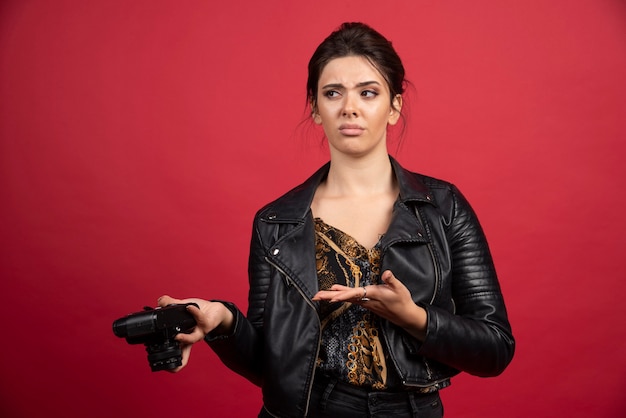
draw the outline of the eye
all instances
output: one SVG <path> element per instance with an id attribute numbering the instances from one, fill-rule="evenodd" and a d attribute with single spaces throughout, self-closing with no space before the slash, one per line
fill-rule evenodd
<path id="1" fill-rule="evenodd" d="M 379 93 L 373 90 L 365 90 L 361 92 L 361 96 L 363 97 L 370 98 L 375 98 Z"/>
<path id="2" fill-rule="evenodd" d="M 339 96 L 339 92 L 335 90 L 328 90 L 323 93 L 324 96 L 330 98 L 335 98 Z"/>

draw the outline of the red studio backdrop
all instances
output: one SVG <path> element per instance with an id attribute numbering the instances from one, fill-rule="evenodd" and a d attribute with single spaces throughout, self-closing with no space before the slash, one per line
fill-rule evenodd
<path id="1" fill-rule="evenodd" d="M 0 416 L 7 418 L 62 417 L 137 417 L 191 414 L 196 417 L 254 417 L 262 403 L 259 389 L 226 369 L 205 344 L 194 347 L 189 367 L 177 374 L 150 372 L 143 346 L 131 346 L 111 333 L 112 320 L 154 304 L 160 295 L 230 299 L 245 310 L 247 303 L 247 255 L 253 214 L 260 207 L 302 181 L 328 158 L 321 132 L 307 120 L 305 97 L 306 64 L 316 45 L 343 21 L 365 21 L 390 38 L 403 60 L 412 86 L 407 94 L 407 127 L 402 138 L 390 140 L 390 151 L 406 167 L 456 183 L 476 208 L 490 242 L 518 345 L 514 360 L 502 376 L 489 380 L 461 374 L 442 394 L 447 417 L 626 417 L 626 338 L 623 297 L 626 292 L 625 255 L 626 57 L 626 4 L 620 0 L 442 1 L 264 1 L 260 2 L 156 1 L 4 0 L 0 5 L 0 273 L 3 301 L 0 388 Z"/>

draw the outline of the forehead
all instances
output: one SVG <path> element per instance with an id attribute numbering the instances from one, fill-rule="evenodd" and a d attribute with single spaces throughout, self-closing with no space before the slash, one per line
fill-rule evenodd
<path id="1" fill-rule="evenodd" d="M 360 56 L 348 56 L 330 60 L 323 69 L 318 80 L 318 85 L 322 87 L 327 84 L 341 84 L 347 87 L 360 83 L 370 81 L 375 81 L 379 83 L 383 86 L 387 84 L 380 72 L 364 57 Z"/>

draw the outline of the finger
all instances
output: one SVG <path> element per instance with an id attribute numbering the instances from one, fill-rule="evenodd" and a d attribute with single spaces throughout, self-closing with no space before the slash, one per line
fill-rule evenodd
<path id="1" fill-rule="evenodd" d="M 348 286 L 336 284 L 334 285 L 332 285 L 329 290 L 334 291 L 344 291 L 349 290 L 354 288 Z"/>
<path id="2" fill-rule="evenodd" d="M 175 339 L 181 343 L 187 345 L 191 345 L 203 339 L 206 335 L 201 328 L 195 327 L 191 333 L 180 333 L 176 335 Z"/>
<path id="3" fill-rule="evenodd" d="M 193 345 L 186 345 L 182 347 L 182 363 L 180 367 L 185 367 L 188 363 Z"/>
<path id="4" fill-rule="evenodd" d="M 171 304 L 177 304 L 182 302 L 181 300 L 177 299 L 175 299 L 167 295 L 162 295 L 157 301 L 158 306 L 163 307 L 164 307 Z"/>
<path id="5" fill-rule="evenodd" d="M 330 300 L 334 298 L 337 294 L 337 291 L 323 290 L 324 291 L 320 291 L 313 296 L 312 300 L 317 300 L 315 301 L 322 300 Z"/>
<path id="6" fill-rule="evenodd" d="M 174 373 L 176 373 L 183 369 L 188 363 L 190 356 L 192 345 L 182 345 L 181 347 L 182 353 L 181 366 L 178 367 L 169 371 L 169 372 Z"/>
<path id="7" fill-rule="evenodd" d="M 366 294 L 366 292 L 363 287 L 352 288 L 348 287 L 344 287 L 342 290 L 338 291 L 331 292 L 332 294 L 331 302 L 336 302 L 343 301 L 341 302 L 350 301 L 357 301 L 362 299 Z"/>
<path id="8" fill-rule="evenodd" d="M 397 281 L 397 280 L 391 270 L 385 270 L 381 276 L 382 281 L 387 285 L 390 286 L 394 286 Z"/>
<path id="9" fill-rule="evenodd" d="M 332 292 L 332 297 L 330 300 L 331 302 L 344 301 L 357 301 L 361 300 L 365 297 L 366 293 L 365 287 L 350 288 L 346 287 L 345 290 L 338 291 Z"/>
<path id="10" fill-rule="evenodd" d="M 198 308 L 193 305 L 187 305 L 187 311 L 192 314 L 196 322 L 196 330 L 200 330 L 203 334 L 202 338 L 219 324 L 214 320 L 216 319 L 207 317 L 210 314 L 205 314 L 202 310 Z"/>
<path id="11" fill-rule="evenodd" d="M 311 300 L 318 301 L 322 301 L 320 300 L 332 302 L 344 301 L 349 300 L 354 298 L 354 289 L 350 289 L 346 291 L 319 291 Z"/>
<path id="12" fill-rule="evenodd" d="M 191 333 L 181 333 L 177 334 L 175 338 L 179 341 L 183 343 L 192 344 L 199 341 L 203 339 L 206 334 L 213 328 L 210 323 L 209 319 L 207 317 L 200 309 L 193 305 L 188 305 L 186 308 L 189 313 L 193 316 L 196 322 L 196 325 Z"/>
<path id="13" fill-rule="evenodd" d="M 200 324 L 204 325 L 208 322 L 206 317 L 200 309 L 194 305 L 187 305 L 186 310 L 193 316 L 196 321 L 196 323 L 200 325 Z"/>

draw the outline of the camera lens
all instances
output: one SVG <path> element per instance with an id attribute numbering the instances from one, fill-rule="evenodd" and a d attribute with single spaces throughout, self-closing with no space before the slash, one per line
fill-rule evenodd
<path id="1" fill-rule="evenodd" d="M 148 361 L 152 370 L 153 371 L 172 370 L 182 365 L 182 351 L 178 342 L 174 340 L 168 340 L 160 344 L 154 344 L 146 346 L 146 350 L 148 353 Z"/>
<path id="2" fill-rule="evenodd" d="M 156 316 L 153 310 L 148 312 L 143 312 L 135 314 L 116 320 L 113 324 L 113 331 L 116 336 L 121 337 L 134 337 L 153 334 L 157 328 L 155 326 Z"/>

